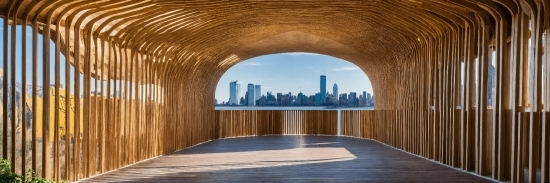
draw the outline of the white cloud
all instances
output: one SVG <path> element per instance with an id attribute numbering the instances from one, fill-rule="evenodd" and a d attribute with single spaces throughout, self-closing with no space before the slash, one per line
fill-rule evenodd
<path id="1" fill-rule="evenodd" d="M 316 53 L 299 52 L 298 52 L 290 52 L 286 53 L 281 53 L 285 55 L 297 56 L 312 55 L 321 55 Z"/>
<path id="2" fill-rule="evenodd" d="M 266 65 L 266 64 L 258 62 L 246 62 L 242 64 L 245 66 L 259 66 Z"/>
<path id="3" fill-rule="evenodd" d="M 329 70 L 336 71 L 348 71 L 361 70 L 357 67 L 341 67 L 339 68 L 335 68 Z"/>

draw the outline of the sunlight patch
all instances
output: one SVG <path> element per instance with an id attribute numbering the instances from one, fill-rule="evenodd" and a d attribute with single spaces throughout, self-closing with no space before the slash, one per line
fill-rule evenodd
<path id="1" fill-rule="evenodd" d="M 157 173 L 168 174 L 186 172 L 204 172 L 228 170 L 254 168 L 276 167 L 322 163 L 348 161 L 358 158 L 344 148 L 293 148 L 295 149 L 273 150 L 257 151 L 235 152 L 214 153 L 192 154 L 188 154 L 165 156 L 165 162 L 185 162 L 184 164 L 170 165 L 163 164 L 164 168 L 157 168 L 154 170 L 159 172 Z"/>

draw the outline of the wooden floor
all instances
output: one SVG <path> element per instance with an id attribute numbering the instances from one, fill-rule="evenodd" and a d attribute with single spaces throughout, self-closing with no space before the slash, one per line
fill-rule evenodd
<path id="1" fill-rule="evenodd" d="M 85 180 L 82 182 L 351 182 L 492 182 L 489 180 L 459 171 L 395 149 L 374 141 L 346 137 L 324 136 L 259 136 L 216 140 L 164 156 L 143 162 L 118 170 Z"/>

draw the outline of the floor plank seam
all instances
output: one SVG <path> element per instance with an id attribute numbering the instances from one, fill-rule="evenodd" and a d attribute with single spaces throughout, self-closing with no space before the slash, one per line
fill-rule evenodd
<path id="1" fill-rule="evenodd" d="M 102 175 L 106 174 L 123 169 L 131 166 L 139 164 L 145 162 L 162 157 L 168 155 L 187 149 L 200 145 L 216 140 L 219 140 L 217 139 L 212 139 L 214 140 L 210 140 L 200 143 L 178 150 L 168 153 L 153 157 L 136 162 L 119 168 L 108 171 L 98 174 L 85 178 L 84 178 L 74 182 L 76 183 L 80 183 L 85 181 L 90 180 L 96 177 L 102 176 Z"/>
<path id="2" fill-rule="evenodd" d="M 135 168 L 141 169 L 145 168 L 148 169 L 153 167 L 149 167 L 151 163 L 159 165 L 164 161 L 168 159 L 155 160 L 155 162 L 145 163 L 146 162 L 164 157 L 165 157 L 171 154 L 182 153 L 182 155 L 187 153 L 181 151 L 192 150 L 190 155 L 202 152 L 211 148 L 222 148 L 222 152 L 247 152 L 252 150 L 250 148 L 246 148 L 242 149 L 238 148 L 231 143 L 240 142 L 251 142 L 250 146 L 256 144 L 261 141 L 267 141 L 264 143 L 279 143 L 283 149 L 293 149 L 297 148 L 293 146 L 291 147 L 285 145 L 288 139 L 302 139 L 306 141 L 299 140 L 301 145 L 300 147 L 308 147 L 312 145 L 319 145 L 319 143 L 325 145 L 327 139 L 332 139 L 329 144 L 336 143 L 344 143 L 343 146 L 335 145 L 337 146 L 330 145 L 325 147 L 344 147 L 342 148 L 350 147 L 355 151 L 361 148 L 367 148 L 371 147 L 374 148 L 373 150 L 384 147 L 391 155 L 389 156 L 395 156 L 395 152 L 396 153 L 406 152 L 400 156 L 408 154 L 415 155 L 413 156 L 409 156 L 407 159 L 417 161 L 424 161 L 427 163 L 433 163 L 432 166 L 441 165 L 445 165 L 440 167 L 441 171 L 451 173 L 449 172 L 455 171 L 456 173 L 449 174 L 444 173 L 448 176 L 438 177 L 440 178 L 434 177 L 428 179 L 434 181 L 441 181 L 447 179 L 451 180 L 453 183 L 452 177 L 464 177 L 466 175 L 471 176 L 471 178 L 462 179 L 462 181 L 467 180 L 472 181 L 474 177 L 481 178 L 486 181 L 499 182 L 495 180 L 469 172 L 449 166 L 433 160 L 422 157 L 388 145 L 376 140 L 365 138 L 361 138 L 349 136 L 327 135 L 308 135 L 292 134 L 282 135 L 270 134 L 272 135 L 250 136 L 244 136 L 224 138 L 215 139 L 211 140 L 188 147 L 184 149 L 179 150 L 169 153 L 132 164 L 116 170 L 113 170 L 103 173 L 100 175 L 92 177 L 78 181 L 79 182 L 107 182 L 128 181 L 132 182 L 151 181 L 146 179 L 144 180 L 130 176 L 129 179 L 117 179 L 117 176 L 123 175 L 134 174 L 140 171 L 130 169 L 122 170 L 131 166 L 136 166 L 136 164 L 146 163 L 140 168 L 138 166 Z M 225 180 L 229 181 L 246 180 L 249 173 L 255 171 L 248 170 L 243 173 L 227 172 L 221 172 L 216 173 L 216 172 L 205 173 L 201 171 L 195 172 L 186 172 L 184 171 L 179 173 L 194 175 L 193 176 L 202 174 L 202 176 L 206 176 L 208 180 L 216 182 L 216 181 Z M 355 177 L 338 177 L 334 178 L 330 177 L 325 177 L 321 176 L 316 180 L 338 180 L 342 181 L 363 180 L 383 180 L 390 181 L 394 180 L 390 177 L 379 176 L 369 177 L 369 175 L 378 173 L 376 171 L 372 172 L 371 169 L 361 166 L 350 169 L 351 171 L 347 171 L 347 169 L 341 169 L 343 172 L 360 172 L 367 173 L 362 176 L 368 176 L 359 178 Z M 156 177 L 159 181 L 159 178 L 165 181 L 171 181 L 178 180 L 176 181 L 189 180 L 186 176 L 176 179 L 172 180 L 171 176 L 165 176 L 163 173 L 178 173 L 181 169 L 176 168 L 175 170 L 165 171 L 169 169 L 164 168 L 159 170 L 151 169 L 152 172 L 164 172 L 157 175 L 149 174 L 149 177 Z M 425 174 L 420 175 L 415 179 L 410 179 L 410 181 L 419 181 L 421 182 L 426 181 L 424 179 L 419 177 L 429 178 L 423 176 L 433 176 L 434 170 L 430 168 L 425 171 L 428 174 L 424 175 Z M 312 179 L 307 177 L 291 177 L 280 177 L 275 179 L 281 181 L 301 180 Z M 223 177 L 217 177 L 216 174 L 227 174 L 237 175 L 231 179 L 226 179 Z M 408 174 L 412 173 L 409 166 L 405 166 L 403 170 L 406 171 L 402 173 Z M 218 140 L 225 140 L 231 140 L 226 143 L 220 142 L 213 144 L 208 143 L 210 142 L 214 142 Z M 269 172 L 262 172 L 267 176 L 272 176 L 276 174 L 276 172 L 273 174 Z M 200 145 L 204 145 L 206 144 L 210 144 L 203 148 L 195 149 Z M 457 173 L 468 173 L 463 176 L 457 176 L 456 172 Z M 271 153 L 277 149 L 271 149 L 264 149 Z M 223 170 L 224 166 L 221 166 L 222 169 L 215 168 L 216 171 Z M 274 138 L 262 139 L 261 137 L 276 137 Z M 419 169 L 413 171 L 415 172 L 425 172 Z M 245 138 L 258 138 L 251 141 Z M 261 166 L 261 163 L 257 168 L 267 168 Z M 230 139 L 244 139 L 235 141 Z M 377 153 L 380 154 L 380 152 L 372 151 L 375 152 L 374 157 Z M 360 141 L 350 140 L 354 138 Z M 399 151 L 392 151 L 389 149 L 394 149 Z M 418 159 L 414 160 L 414 156 L 418 157 Z M 171 166 L 169 162 L 166 166 Z M 117 173 L 112 173 L 116 171 L 121 171 Z M 264 163 L 269 161 L 262 160 Z M 214 153 L 219 153 L 218 151 L 214 151 Z M 274 156 L 279 158 L 283 156 L 281 156 Z M 182 164 L 177 166 L 182 166 L 186 163 Z M 393 170 L 399 172 L 402 170 Z M 102 178 L 97 176 L 106 176 Z M 334 139 L 342 139 L 338 140 L 334 141 Z M 193 166 L 192 162 L 189 166 Z M 246 168 L 250 166 L 242 166 Z M 380 147 L 380 144 L 385 145 Z M 450 169 L 445 169 L 446 166 Z M 326 138 L 320 138 L 325 136 Z M 387 156 L 382 158 L 388 158 Z M 232 169 L 226 169 L 232 171 Z M 175 177 L 179 177 L 176 174 Z M 461 181 L 459 180 L 453 180 L 456 181 Z M 171 157 L 166 157 L 169 159 Z M 361 161 L 365 161 L 364 159 Z M 296 164 L 292 164 L 293 166 Z M 178 155 L 174 156 L 177 157 Z"/>
<path id="3" fill-rule="evenodd" d="M 491 181 L 500 183 L 504 183 L 504 182 L 481 175 L 458 168 L 453 167 L 442 163 L 441 162 L 426 158 L 422 156 L 408 152 L 404 150 L 394 147 L 379 141 L 374 139 L 368 139 L 366 140 L 371 140 L 386 146 L 406 153 L 412 155 L 425 159 L 443 166 L 451 168 L 455 170 L 477 176 Z M 366 138 L 353 137 L 351 138 L 364 139 Z M 347 137 L 351 137 L 352 136 L 345 136 Z"/>

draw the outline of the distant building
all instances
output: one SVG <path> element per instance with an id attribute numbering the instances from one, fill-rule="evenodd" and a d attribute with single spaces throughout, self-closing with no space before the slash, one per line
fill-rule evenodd
<path id="1" fill-rule="evenodd" d="M 245 99 L 242 97 L 241 96 L 239 104 L 241 105 L 245 105 Z"/>
<path id="2" fill-rule="evenodd" d="M 308 103 L 307 101 L 308 106 L 313 106 L 317 103 L 315 103 L 316 97 L 315 95 L 310 95 L 308 99 Z"/>
<path id="3" fill-rule="evenodd" d="M 296 105 L 298 106 L 302 106 L 304 105 L 302 97 L 303 98 L 304 96 L 302 92 L 301 92 L 299 93 L 298 94 L 296 101 Z"/>
<path id="4" fill-rule="evenodd" d="M 374 94 L 371 99 L 371 106 L 374 106 L 375 104 L 375 99 Z"/>
<path id="5" fill-rule="evenodd" d="M 373 106 L 372 98 L 370 93 L 367 93 L 367 106 L 370 106 L 368 107 Z"/>
<path id="6" fill-rule="evenodd" d="M 258 106 L 266 106 L 267 104 L 267 97 L 264 95 L 263 95 L 257 100 Z"/>
<path id="7" fill-rule="evenodd" d="M 315 96 L 315 105 L 318 106 L 322 105 L 322 98 L 321 100 L 322 96 L 321 93 L 316 93 Z"/>
<path id="8" fill-rule="evenodd" d="M 261 85 L 255 85 L 254 88 L 254 96 L 255 94 L 254 100 L 259 100 L 261 96 Z"/>
<path id="9" fill-rule="evenodd" d="M 275 106 L 277 103 L 276 99 L 274 95 L 271 94 L 273 93 L 268 91 L 267 94 L 266 99 L 267 97 L 267 100 L 266 105 L 269 106 Z"/>
<path id="10" fill-rule="evenodd" d="M 338 105 L 338 95 L 339 97 L 338 92 L 338 87 L 336 83 L 333 85 L 333 98 L 334 102 L 333 100 L 334 105 Z"/>
<path id="11" fill-rule="evenodd" d="M 250 92 L 246 91 L 244 97 L 244 103 L 242 105 L 248 106 L 249 98 L 249 93 Z"/>
<path id="12" fill-rule="evenodd" d="M 344 93 L 340 95 L 340 97 L 339 101 L 341 106 L 347 106 L 348 101 L 348 97 L 346 93 Z"/>
<path id="13" fill-rule="evenodd" d="M 362 95 L 359 96 L 361 96 L 360 99 L 360 106 L 368 106 L 367 92 L 365 91 L 363 91 Z"/>
<path id="14" fill-rule="evenodd" d="M 289 92 L 289 93 L 285 95 L 285 105 L 288 106 L 293 106 L 294 104 L 293 97 L 291 92 Z"/>
<path id="15" fill-rule="evenodd" d="M 325 75 L 321 75 L 320 78 L 320 103 L 318 104 L 322 105 L 326 99 L 326 77 Z"/>
<path id="16" fill-rule="evenodd" d="M 247 99 L 247 105 L 250 106 L 254 106 L 255 104 L 255 98 L 254 91 L 255 89 L 253 84 L 248 84 Z"/>
<path id="17" fill-rule="evenodd" d="M 356 92 L 350 92 L 348 98 L 348 106 L 357 106 L 358 102 L 357 100 L 357 96 Z"/>
<path id="18" fill-rule="evenodd" d="M 281 106 L 282 104 L 282 100 L 283 96 L 282 98 L 283 94 L 281 93 L 277 93 L 277 97 L 276 98 L 277 102 L 277 106 Z"/>
<path id="19" fill-rule="evenodd" d="M 234 81 L 230 82 L 230 98 L 228 104 L 229 105 L 238 105 L 240 94 L 240 83 L 239 85 L 238 81 Z"/>

